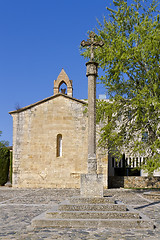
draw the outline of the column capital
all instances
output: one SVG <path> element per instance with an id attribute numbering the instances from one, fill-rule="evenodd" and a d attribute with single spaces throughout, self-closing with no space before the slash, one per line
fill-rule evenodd
<path id="1" fill-rule="evenodd" d="M 86 74 L 87 78 L 89 75 L 95 75 L 97 78 L 98 67 L 98 63 L 93 61 L 90 61 L 86 63 L 87 70 Z"/>

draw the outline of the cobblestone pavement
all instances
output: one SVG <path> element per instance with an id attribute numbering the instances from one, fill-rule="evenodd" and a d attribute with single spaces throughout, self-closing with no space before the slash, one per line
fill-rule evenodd
<path id="1" fill-rule="evenodd" d="M 105 191 L 105 195 L 114 196 L 116 200 L 119 200 L 128 205 L 132 206 L 149 217 L 155 221 L 156 228 L 152 230 L 122 229 L 110 229 L 106 227 L 105 229 L 90 229 L 86 227 L 85 229 L 59 229 L 55 228 L 39 229 L 32 229 L 30 224 L 32 219 L 36 216 L 49 209 L 55 204 L 60 202 L 69 196 L 75 196 L 79 195 L 79 190 L 69 189 L 71 190 L 42 189 L 16 189 L 4 187 L 0 187 L 0 239 L 33 240 L 47 239 L 70 240 L 80 240 L 78 239 L 86 240 L 90 239 L 91 240 L 95 239 L 102 240 L 123 240 L 121 239 L 130 240 L 134 239 L 139 240 L 139 239 L 150 240 L 156 240 L 160 239 L 160 201 L 146 199 L 143 195 L 143 191 L 128 190 L 120 189 L 110 189 Z"/>

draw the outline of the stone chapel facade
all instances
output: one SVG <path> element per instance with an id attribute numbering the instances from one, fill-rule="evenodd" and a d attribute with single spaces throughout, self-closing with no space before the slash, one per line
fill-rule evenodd
<path id="1" fill-rule="evenodd" d="M 12 187 L 42 188 L 80 188 L 80 178 L 81 174 L 87 173 L 88 145 L 88 123 L 86 110 L 86 102 L 84 101 L 73 98 L 73 91 L 72 82 L 68 77 L 63 68 L 58 77 L 54 82 L 54 92 L 53 96 L 47 98 L 18 110 L 10 112 L 13 118 L 13 168 Z M 97 153 L 98 164 L 98 173 L 103 173 L 104 177 L 104 188 L 108 188 L 108 166 L 107 157 L 99 152 Z M 65 84 L 67 88 L 67 93 L 65 93 L 66 89 L 61 89 L 62 84 Z"/>
<path id="2" fill-rule="evenodd" d="M 15 111 L 10 112 L 13 118 L 13 151 L 12 186 L 20 188 L 80 188 L 80 182 L 81 174 L 86 174 L 88 170 L 87 166 L 88 154 L 88 121 L 86 107 L 86 101 L 80 100 L 73 98 L 73 89 L 72 82 L 68 77 L 63 68 L 58 77 L 54 82 L 54 92 L 53 96 L 47 98 Z M 114 187 L 149 187 L 160 187 L 160 173 L 158 170 L 154 172 L 155 179 L 150 184 L 150 179 L 147 178 L 147 174 L 142 170 L 137 170 L 137 167 L 144 161 L 144 157 L 140 156 L 128 156 L 124 154 L 125 157 L 118 162 L 112 156 L 107 154 L 107 150 L 97 149 L 97 174 L 103 174 L 103 188 Z M 99 137 L 99 133 L 102 126 L 101 124 L 97 126 L 97 133 L 96 137 L 98 142 Z M 65 85 L 66 88 L 61 88 Z"/>

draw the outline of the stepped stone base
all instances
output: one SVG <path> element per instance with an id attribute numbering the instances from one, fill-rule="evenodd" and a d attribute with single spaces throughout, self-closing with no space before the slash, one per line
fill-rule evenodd
<path id="1" fill-rule="evenodd" d="M 32 227 L 45 228 L 49 227 L 62 228 L 116 228 L 140 228 L 153 229 L 154 225 L 152 221 L 147 217 L 130 207 L 125 206 L 124 204 L 115 202 L 112 197 L 94 198 L 83 198 L 75 197 L 64 201 L 60 204 L 55 206 L 50 210 L 36 217 L 32 221 Z"/>
<path id="2" fill-rule="evenodd" d="M 157 201 L 160 200 L 160 192 L 158 191 L 154 191 L 156 192 L 150 191 L 152 192 L 147 192 L 143 193 L 144 197 L 148 199 Z"/>

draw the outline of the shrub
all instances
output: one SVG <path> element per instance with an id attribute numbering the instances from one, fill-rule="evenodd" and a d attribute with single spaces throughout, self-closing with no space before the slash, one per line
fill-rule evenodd
<path id="1" fill-rule="evenodd" d="M 9 168 L 10 156 L 10 152 L 8 148 L 3 145 L 0 145 L 0 184 L 1 186 L 5 184 L 7 182 L 8 178 Z"/>
<path id="2" fill-rule="evenodd" d="M 10 155 L 10 160 L 9 173 L 9 179 L 12 184 L 12 160 L 13 154 L 11 150 Z"/>

